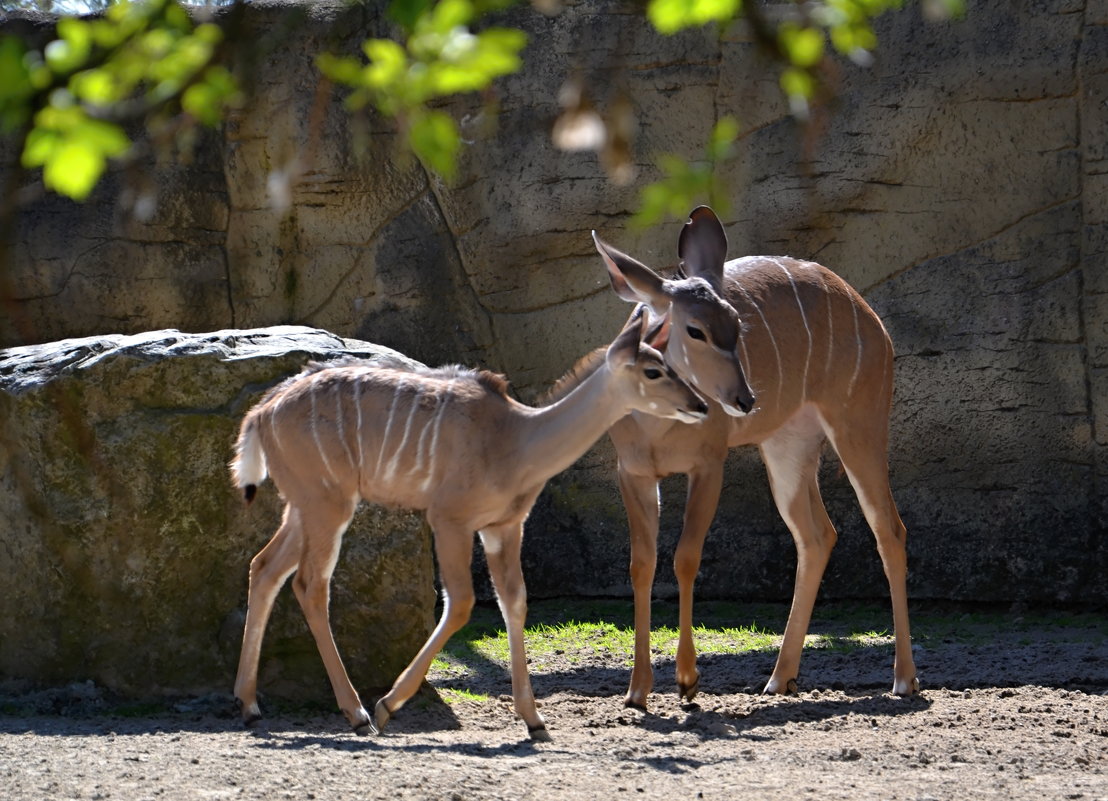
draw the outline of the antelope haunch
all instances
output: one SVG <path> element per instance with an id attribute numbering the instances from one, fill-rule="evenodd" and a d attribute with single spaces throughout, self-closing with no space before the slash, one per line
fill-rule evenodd
<path id="1" fill-rule="evenodd" d="M 895 633 L 893 694 L 908 695 L 918 690 L 909 632 L 906 584 L 905 528 L 897 511 L 888 480 L 888 426 L 893 388 L 893 346 L 880 320 L 857 292 L 831 271 L 815 263 L 784 257 L 754 256 L 725 262 L 727 242 L 723 227 L 710 208 L 699 207 L 682 229 L 678 249 L 684 278 L 666 280 L 639 262 L 594 237 L 615 291 L 625 300 L 646 303 L 670 325 L 665 355 L 678 374 L 713 402 L 706 420 L 691 426 L 632 414 L 618 421 L 609 432 L 618 454 L 620 488 L 627 509 L 631 539 L 631 577 L 635 601 L 635 660 L 625 704 L 644 708 L 653 683 L 649 644 L 651 587 L 655 570 L 659 511 L 658 482 L 668 474 L 687 473 L 688 485 L 684 523 L 673 563 L 679 587 L 680 634 L 675 674 L 680 696 L 691 701 L 700 684 L 692 632 L 692 593 L 705 537 L 718 505 L 727 448 L 757 444 L 766 466 L 775 503 L 793 537 L 798 557 L 793 599 L 783 642 L 765 693 L 794 693 L 803 644 L 820 582 L 837 536 L 820 497 L 817 473 L 823 442 L 829 440 L 840 458 L 876 540 L 891 594 Z"/>
<path id="2" fill-rule="evenodd" d="M 473 532 L 479 532 L 508 632 L 514 706 L 535 739 L 548 739 L 529 684 L 523 638 L 526 603 L 520 556 L 523 524 L 546 481 L 575 462 L 619 417 L 637 411 L 690 422 L 707 415 L 705 402 L 667 367 L 660 352 L 642 340 L 647 315 L 635 315 L 604 353 L 602 363 L 585 377 L 576 371 L 563 380 L 560 400 L 536 409 L 509 399 L 502 377 L 454 368 L 431 370 L 369 365 L 316 366 L 274 388 L 244 417 L 231 470 L 248 502 L 268 472 L 286 502 L 282 526 L 251 562 L 248 607 L 235 691 L 247 724 L 261 716 L 256 696 L 259 655 L 264 631 L 276 594 L 294 571 L 293 587 L 321 655 L 340 708 L 358 733 L 378 732 L 419 687 L 435 654 L 468 619 L 474 603 L 471 572 Z M 444 593 L 444 612 L 429 639 L 369 716 L 350 682 L 333 639 L 328 617 L 329 585 L 345 529 L 361 499 L 424 511 L 431 527 Z"/>

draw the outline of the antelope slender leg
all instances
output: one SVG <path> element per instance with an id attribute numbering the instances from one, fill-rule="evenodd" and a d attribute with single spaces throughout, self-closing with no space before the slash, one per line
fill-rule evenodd
<path id="1" fill-rule="evenodd" d="M 697 694 L 700 676 L 696 666 L 696 651 L 692 633 L 694 583 L 700 566 L 704 541 L 717 508 L 722 487 L 723 464 L 714 462 L 704 468 L 689 473 L 684 524 L 674 557 L 674 568 L 679 588 L 679 641 L 676 659 L 676 679 L 680 698 L 691 702 Z"/>
<path id="2" fill-rule="evenodd" d="M 772 493 L 778 510 L 793 536 L 797 552 L 797 564 L 793 598 L 781 648 L 773 672 L 763 692 L 769 694 L 786 694 L 794 691 L 804 641 L 821 580 L 837 536 L 820 499 L 817 481 L 819 453 L 823 440 L 823 432 L 803 425 L 785 426 L 760 446 L 769 475 Z"/>
<path id="3" fill-rule="evenodd" d="M 350 680 L 336 646 L 329 620 L 329 594 L 331 577 L 339 554 L 342 536 L 353 515 L 356 502 L 332 500 L 325 504 L 319 504 L 308 510 L 302 510 L 303 549 L 299 568 L 293 580 L 293 588 L 314 638 L 340 708 L 353 728 L 361 734 L 370 726 L 370 718 Z"/>
<path id="4" fill-rule="evenodd" d="M 295 509 L 287 505 L 282 523 L 268 544 L 251 560 L 247 611 L 243 639 L 234 690 L 235 697 L 240 704 L 244 722 L 250 724 L 262 716 L 257 701 L 257 678 L 261 647 L 265 629 L 277 595 L 289 575 L 295 570 L 300 557 L 302 546 L 299 518 Z"/>
<path id="5" fill-rule="evenodd" d="M 473 532 L 449 521 L 437 520 L 429 513 L 428 520 L 434 532 L 435 548 L 444 598 L 444 607 L 438 624 L 420 650 L 394 683 L 391 689 L 375 704 L 374 719 L 377 728 L 383 728 L 388 721 L 418 690 L 434 658 L 452 635 L 468 621 L 474 605 L 474 596 L 471 571 Z"/>
<path id="6" fill-rule="evenodd" d="M 630 575 L 634 597 L 634 622 L 635 636 L 634 659 L 630 685 L 624 700 L 625 705 L 645 710 L 648 696 L 653 686 L 653 674 L 650 645 L 651 627 L 651 593 L 656 567 L 659 512 L 658 480 L 653 477 L 633 475 L 620 471 L 619 475 L 620 489 L 629 520 L 631 560 Z"/>
<path id="7" fill-rule="evenodd" d="M 912 652 L 906 586 L 907 568 L 906 545 L 906 529 L 900 517 L 889 486 L 887 457 L 885 447 L 875 448 L 871 442 L 858 441 L 851 437 L 833 437 L 832 441 L 839 454 L 868 523 L 873 532 L 889 586 L 893 613 L 895 645 L 893 693 L 902 696 L 913 695 L 919 688 Z"/>
<path id="8" fill-rule="evenodd" d="M 537 710 L 528 670 L 524 636 L 524 626 L 527 609 L 526 590 L 520 562 L 523 527 L 521 523 L 481 532 L 491 579 L 497 593 L 499 604 L 506 626 L 510 655 L 510 664 L 514 704 L 517 713 L 526 723 L 532 739 L 546 741 L 550 739 L 543 719 Z"/>

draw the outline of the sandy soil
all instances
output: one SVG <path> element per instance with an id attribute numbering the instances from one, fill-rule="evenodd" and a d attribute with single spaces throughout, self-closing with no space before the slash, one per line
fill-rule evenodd
<path id="1" fill-rule="evenodd" d="M 121 716 L 89 685 L 6 698 L 0 720 L 0 795 L 5 799 L 155 799 L 286 798 L 307 799 L 629 799 L 648 795 L 670 799 L 1052 799 L 1108 799 L 1108 641 L 1104 628 L 1000 627 L 971 643 L 937 641 L 915 648 L 923 690 L 915 699 L 886 695 L 892 661 L 884 644 L 848 653 L 806 651 L 799 696 L 769 699 L 756 693 L 772 664 L 772 652 L 702 658 L 701 693 L 692 705 L 680 705 L 672 688 L 672 660 L 657 660 L 657 686 L 649 714 L 623 708 L 621 701 L 629 673 L 622 658 L 597 652 L 581 663 L 547 662 L 532 678 L 554 742 L 533 744 L 509 707 L 507 674 L 496 665 L 462 681 L 439 675 L 433 682 L 491 696 L 445 704 L 431 689 L 402 709 L 381 737 L 359 737 L 347 731 L 338 713 L 278 712 L 246 731 L 231 711 L 228 696 L 187 699 L 168 710 Z"/>

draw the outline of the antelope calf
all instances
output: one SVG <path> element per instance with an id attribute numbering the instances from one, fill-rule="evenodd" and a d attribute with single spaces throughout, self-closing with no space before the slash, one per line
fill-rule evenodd
<path id="1" fill-rule="evenodd" d="M 523 635 L 526 601 L 520 558 L 524 522 L 546 481 L 572 464 L 618 419 L 633 411 L 692 423 L 705 417 L 708 407 L 665 363 L 660 352 L 644 340 L 647 316 L 640 310 L 588 371 L 573 371 L 559 383 L 557 400 L 536 409 L 510 399 L 503 377 L 454 367 L 435 370 L 352 364 L 342 366 L 310 365 L 305 372 L 271 389 L 243 419 L 231 468 L 235 483 L 250 501 L 268 472 L 286 503 L 282 525 L 251 562 L 247 616 L 235 690 L 246 724 L 261 716 L 255 693 L 262 636 L 278 590 L 294 571 L 293 589 L 313 635 L 341 710 L 357 733 L 378 732 L 419 687 L 435 654 L 469 618 L 474 602 L 470 564 L 474 532 L 479 532 L 508 633 L 514 704 L 534 739 L 548 739 L 543 719 L 537 711 L 527 671 Z M 349 679 L 333 639 L 328 616 L 329 586 L 343 534 L 361 500 L 425 511 L 431 529 L 445 598 L 441 619 L 425 644 L 369 716 Z"/>
<path id="2" fill-rule="evenodd" d="M 777 662 L 764 692 L 795 692 L 801 652 L 820 582 L 837 536 L 819 493 L 817 475 L 822 444 L 829 439 L 839 457 L 874 535 L 890 589 L 895 632 L 895 654 L 892 693 L 906 696 L 918 690 L 909 632 L 906 581 L 905 529 L 892 496 L 888 476 L 888 427 L 893 389 L 893 346 L 879 318 L 852 287 L 820 264 L 783 257 L 755 256 L 726 261 L 727 239 L 721 223 L 709 207 L 698 207 L 679 234 L 679 277 L 668 280 L 593 235 L 614 290 L 625 300 L 648 304 L 670 330 L 659 332 L 666 359 L 678 375 L 711 401 L 708 418 L 695 424 L 646 417 L 634 412 L 618 421 L 609 432 L 618 454 L 619 483 L 629 519 L 635 615 L 635 657 L 626 705 L 644 708 L 654 680 L 650 660 L 650 595 L 657 560 L 658 480 L 675 472 L 688 474 L 685 520 L 673 563 L 679 586 L 679 641 L 675 672 L 680 696 L 691 701 L 700 684 L 692 633 L 692 593 L 705 537 L 718 505 L 727 448 L 758 445 L 769 476 L 773 498 L 794 539 L 798 557 L 792 605 Z"/>

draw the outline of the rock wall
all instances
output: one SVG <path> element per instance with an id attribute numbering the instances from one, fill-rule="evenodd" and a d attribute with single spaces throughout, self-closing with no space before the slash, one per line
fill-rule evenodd
<path id="1" fill-rule="evenodd" d="M 108 689 L 133 696 L 231 690 L 243 632 L 249 561 L 278 528 L 282 505 L 271 482 L 264 483 L 249 508 L 231 487 L 227 465 L 242 416 L 263 391 L 311 360 L 350 354 L 369 359 L 390 350 L 304 327 L 227 331 L 199 336 L 170 331 L 76 339 L 0 351 L 0 575 L 8 577 L 0 597 L 0 677 L 50 685 L 91 678 Z M 435 596 L 430 537 L 420 515 L 363 507 L 353 520 L 333 582 L 332 619 L 335 635 L 351 675 L 361 688 L 388 687 L 430 634 Z M 282 592 L 267 632 L 259 677 L 263 693 L 300 698 L 331 699 L 329 683 L 290 587 Z"/>
<path id="2" fill-rule="evenodd" d="M 926 24 L 914 4 L 879 21 L 879 58 L 869 69 L 841 65 L 837 99 L 802 127 L 787 114 L 772 71 L 738 25 L 721 36 L 707 29 L 664 38 L 648 29 L 638 5 L 584 0 L 547 19 L 523 4 L 506 15 L 532 33 L 523 71 L 500 82 L 495 115 L 471 97 L 451 102 L 468 139 L 456 182 L 447 186 L 398 154 L 390 125 L 379 118 L 351 118 L 317 77 L 311 57 L 325 46 L 353 51 L 361 39 L 386 30 L 375 8 L 249 4 L 246 41 L 282 43 L 254 60 L 255 92 L 249 104 L 220 134 L 203 140 L 191 163 L 111 179 L 84 207 L 50 198 L 24 209 L 12 251 L 15 310 L 2 329 L 6 344 L 172 327 L 193 331 L 297 322 L 384 344 L 428 363 L 459 361 L 505 372 L 525 401 L 616 330 L 628 311 L 611 293 L 588 236 L 591 229 L 656 267 L 673 262 L 679 220 L 643 232 L 628 226 L 640 186 L 658 176 L 652 158 L 661 151 L 695 157 L 715 119 L 733 113 L 744 127 L 736 159 L 720 171 L 732 198 L 725 220 L 733 255 L 780 252 L 821 261 L 859 288 L 885 320 L 899 352 L 890 460 L 894 490 L 909 530 L 912 597 L 1040 602 L 1108 602 L 1106 516 L 1108 421 L 1108 197 L 1105 143 L 1108 139 L 1108 4 L 1102 1 L 972 2 L 966 21 Z M 524 563 L 531 594 L 628 594 L 626 528 L 613 477 L 612 449 L 603 443 L 549 487 L 530 520 Z M 784 598 L 790 594 L 794 563 L 790 538 L 774 509 L 756 452 L 732 454 L 721 508 L 708 541 L 699 587 L 703 597 Z M 559 153 L 548 141 L 560 84 L 571 72 L 581 75 L 601 104 L 624 95 L 636 106 L 638 182 L 619 188 L 605 179 L 594 155 Z M 840 538 L 823 590 L 834 597 L 883 597 L 886 590 L 878 559 L 848 484 L 829 458 L 822 487 Z M 680 526 L 682 479 L 666 481 L 658 594 L 675 590 L 667 564 Z M 289 192 L 287 209 L 270 203 L 272 187 Z"/>

